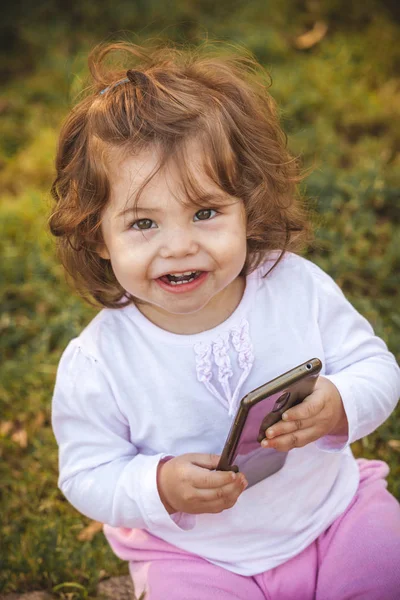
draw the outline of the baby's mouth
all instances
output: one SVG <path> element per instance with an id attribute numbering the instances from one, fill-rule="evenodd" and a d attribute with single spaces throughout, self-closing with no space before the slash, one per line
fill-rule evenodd
<path id="1" fill-rule="evenodd" d="M 159 278 L 163 282 L 173 286 L 180 285 L 191 282 L 198 278 L 202 273 L 202 271 L 190 271 L 178 274 L 168 274 L 163 276 Z"/>

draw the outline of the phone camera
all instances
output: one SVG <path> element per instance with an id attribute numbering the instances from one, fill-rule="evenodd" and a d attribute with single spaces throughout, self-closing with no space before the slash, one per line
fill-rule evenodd
<path id="1" fill-rule="evenodd" d="M 290 397 L 290 392 L 286 392 L 280 396 L 275 403 L 274 407 L 272 412 L 277 412 L 283 409 L 287 403 Z"/>
<path id="2" fill-rule="evenodd" d="M 313 369 L 312 368 L 312 364 L 311 363 L 307 363 L 306 365 L 306 369 L 309 370 Z"/>

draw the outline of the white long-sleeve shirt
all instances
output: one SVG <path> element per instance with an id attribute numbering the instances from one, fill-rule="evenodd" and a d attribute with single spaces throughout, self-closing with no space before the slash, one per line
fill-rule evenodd
<path id="1" fill-rule="evenodd" d="M 199 555 L 211 562 L 241 575 L 251 575 L 271 569 L 296 555 L 318 537 L 348 506 L 358 487 L 358 469 L 349 444 L 377 428 L 391 413 L 400 394 L 399 368 L 382 340 L 375 336 L 370 325 L 351 305 L 331 278 L 315 265 L 299 256 L 288 254 L 266 278 L 262 277 L 272 264 L 267 263 L 247 278 L 245 291 L 239 306 L 227 320 L 213 329 L 193 335 L 177 335 L 161 329 L 146 319 L 134 305 L 119 309 L 103 309 L 78 337 L 70 342 L 60 361 L 53 401 L 53 426 L 60 453 L 60 488 L 73 506 L 89 517 L 116 527 L 143 528 L 178 547 Z M 157 466 L 162 457 L 193 452 L 220 454 L 241 397 L 258 386 L 313 357 L 321 358 L 323 365 L 322 373 L 336 385 L 341 395 L 349 423 L 349 438 L 329 436 L 290 452 L 282 470 L 243 492 L 234 507 L 219 514 L 169 516 L 160 500 L 156 483 Z"/>

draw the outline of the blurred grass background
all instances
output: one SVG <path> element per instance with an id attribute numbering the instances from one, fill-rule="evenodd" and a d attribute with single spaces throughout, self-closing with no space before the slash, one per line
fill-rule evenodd
<path id="1" fill-rule="evenodd" d="M 305 167 L 314 167 L 304 189 L 320 216 L 316 234 L 317 244 L 307 254 L 335 278 L 354 305 L 364 314 L 400 360 L 399 274 L 400 270 L 399 200 L 400 132 L 400 5 L 394 1 L 300 0 L 178 0 L 171 2 L 160 0 L 43 0 L 37 3 L 22 0 L 1 5 L 0 14 L 0 78 L 4 82 L 0 102 L 0 306 L 0 500 L 1 504 L 0 593 L 36 589 L 55 590 L 64 599 L 93 598 L 97 581 L 128 570 L 112 555 L 97 528 L 68 505 L 57 489 L 57 452 L 50 426 L 50 403 L 58 359 L 67 342 L 88 322 L 95 312 L 67 289 L 46 225 L 50 204 L 49 194 L 57 132 L 86 75 L 86 56 L 89 49 L 100 41 L 115 39 L 141 40 L 153 36 L 196 44 L 207 37 L 245 45 L 269 69 L 273 79 L 271 92 L 281 107 L 283 125 L 293 152 L 302 156 Z M 389 489 L 400 499 L 400 426 L 395 414 L 374 433 L 354 445 L 355 455 L 385 459 L 391 466 Z"/>

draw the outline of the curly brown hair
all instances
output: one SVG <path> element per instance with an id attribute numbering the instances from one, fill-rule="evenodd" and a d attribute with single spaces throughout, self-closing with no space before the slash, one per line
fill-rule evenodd
<path id="1" fill-rule="evenodd" d="M 105 307 L 118 308 L 134 301 L 116 280 L 109 260 L 102 259 L 97 250 L 102 243 L 101 218 L 110 196 L 108 165 L 111 152 L 134 155 L 154 144 L 161 150 L 160 169 L 172 158 L 178 162 L 188 200 L 195 203 L 200 196 L 190 169 L 190 158 L 185 151 L 187 142 L 194 139 L 202 144 L 204 151 L 204 167 L 206 175 L 226 193 L 243 200 L 247 218 L 247 257 L 242 274 L 249 273 L 262 263 L 271 251 L 279 250 L 279 261 L 286 251 L 297 251 L 310 239 L 311 225 L 297 186 L 302 177 L 298 161 L 291 156 L 286 147 L 286 137 L 280 126 L 275 102 L 267 90 L 266 73 L 249 53 L 243 51 L 227 54 L 209 44 L 196 49 L 179 48 L 171 45 L 159 45 L 147 48 L 127 43 L 116 43 L 97 46 L 89 56 L 89 67 L 92 79 L 85 96 L 70 112 L 61 129 L 56 160 L 57 174 L 51 192 L 57 204 L 50 218 L 50 230 L 58 239 L 59 255 L 66 270 L 73 279 L 78 290 L 89 302 L 95 300 Z M 128 56 L 127 67 L 109 65 L 109 58 L 121 56 L 121 52 Z"/>

